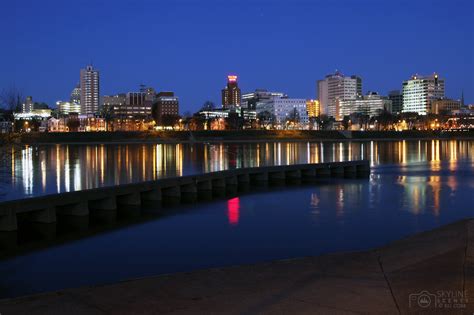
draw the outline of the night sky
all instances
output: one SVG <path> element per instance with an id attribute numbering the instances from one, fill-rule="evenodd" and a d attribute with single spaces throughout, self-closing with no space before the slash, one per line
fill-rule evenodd
<path id="1" fill-rule="evenodd" d="M 240 85 L 244 93 L 259 88 L 285 92 L 296 98 L 316 98 L 315 81 L 338 69 L 347 75 L 356 74 L 362 76 L 364 93 L 370 90 L 386 94 L 389 90 L 401 88 L 401 82 L 415 73 L 430 74 L 436 71 L 446 79 L 447 97 L 459 98 L 463 88 L 466 102 L 474 103 L 474 0 L 371 1 L 367 0 L 295 0 L 281 1 L 243 0 L 105 1 L 88 0 L 66 1 L 16 1 L 1 0 L 0 5 L 0 57 L 0 89 L 15 85 L 25 95 L 32 95 L 36 101 L 44 101 L 52 105 L 58 100 L 68 100 L 70 92 L 79 79 L 79 70 L 92 61 L 94 66 L 100 70 L 102 95 L 138 90 L 141 83 L 154 87 L 158 90 L 174 90 L 181 99 L 181 112 L 196 111 L 208 99 L 220 104 L 220 91 L 226 83 L 226 74 L 233 73 L 239 75 Z"/>

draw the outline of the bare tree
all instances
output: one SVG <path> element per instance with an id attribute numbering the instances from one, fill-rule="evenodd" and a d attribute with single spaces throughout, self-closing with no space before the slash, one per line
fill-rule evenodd
<path id="1" fill-rule="evenodd" d="M 13 114 L 21 110 L 23 100 L 23 96 L 20 90 L 14 86 L 10 86 L 12 87 L 3 89 L 0 93 L 0 106 L 6 110 L 6 114 L 10 121 L 14 120 Z"/>
<path id="2" fill-rule="evenodd" d="M 5 178 L 9 174 L 8 170 L 11 166 L 11 162 L 21 151 L 20 137 L 18 134 L 6 132 L 8 133 L 0 133 L 0 195 L 5 194 L 6 184 L 7 182 Z M 2 89 L 0 92 L 0 109 L 3 110 L 3 118 L 11 124 L 14 120 L 14 113 L 20 111 L 23 98 L 21 91 L 13 85 L 11 87 Z"/>

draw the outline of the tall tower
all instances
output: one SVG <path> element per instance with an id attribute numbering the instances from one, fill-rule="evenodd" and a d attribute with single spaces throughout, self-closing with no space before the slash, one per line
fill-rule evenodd
<path id="1" fill-rule="evenodd" d="M 72 91 L 70 97 L 70 103 L 79 104 L 80 104 L 81 96 L 81 88 L 79 82 Z"/>
<path id="2" fill-rule="evenodd" d="M 224 109 L 231 108 L 229 107 L 236 106 L 240 106 L 241 102 L 241 91 L 238 85 L 237 81 L 238 77 L 235 75 L 228 75 L 227 79 L 227 86 L 223 89 L 222 90 L 222 105 Z"/>
<path id="3" fill-rule="evenodd" d="M 339 101 L 351 99 L 354 99 L 358 96 L 362 96 L 362 79 L 357 76 L 345 76 L 337 70 L 335 74 L 327 75 L 325 79 L 317 81 L 318 99 L 320 106 L 321 114 L 336 118 L 336 120 L 341 120 L 339 105 Z"/>
<path id="4" fill-rule="evenodd" d="M 84 69 L 81 69 L 80 74 L 80 96 L 81 114 L 95 114 L 99 109 L 99 72 L 96 68 L 95 70 L 91 64 Z"/>

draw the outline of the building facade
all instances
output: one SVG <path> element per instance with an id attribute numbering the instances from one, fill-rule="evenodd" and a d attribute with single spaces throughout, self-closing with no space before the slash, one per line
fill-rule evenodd
<path id="1" fill-rule="evenodd" d="M 80 113 L 81 109 L 81 108 L 80 104 L 73 102 L 58 101 L 56 104 L 59 114 L 64 115 L 68 115 L 71 113 Z"/>
<path id="2" fill-rule="evenodd" d="M 320 104 L 318 100 L 307 100 L 306 103 L 307 111 L 309 119 L 310 118 L 314 118 L 319 117 L 320 113 Z"/>
<path id="3" fill-rule="evenodd" d="M 34 109 L 34 103 L 32 97 L 33 96 L 27 96 L 25 101 L 22 105 L 22 113 L 31 113 Z"/>
<path id="4" fill-rule="evenodd" d="M 281 129 L 285 128 L 285 124 L 290 121 L 296 122 L 300 128 L 307 125 L 309 121 L 306 105 L 306 99 L 296 99 L 285 97 L 274 97 L 271 101 L 267 102 L 261 102 L 257 104 L 256 110 L 257 114 L 264 112 L 268 112 L 272 114 L 275 118 L 275 122 Z"/>
<path id="5" fill-rule="evenodd" d="M 179 98 L 174 95 L 174 92 L 161 92 L 157 94 L 155 103 L 153 105 L 152 111 L 154 120 L 157 125 L 161 126 L 164 122 L 163 120 L 164 116 L 179 116 Z"/>
<path id="6" fill-rule="evenodd" d="M 431 101 L 430 113 L 435 114 L 446 114 L 451 113 L 454 111 L 458 111 L 461 109 L 461 105 L 462 101 L 460 100 L 456 100 L 444 98 L 445 99 L 439 99 Z"/>
<path id="7" fill-rule="evenodd" d="M 99 93 L 100 89 L 99 74 L 98 70 L 89 65 L 85 69 L 81 69 L 80 74 L 80 98 L 81 114 L 94 114 L 98 112 L 99 108 L 99 101 L 100 97 Z"/>
<path id="8" fill-rule="evenodd" d="M 334 74 L 327 75 L 325 79 L 317 81 L 317 89 L 318 99 L 320 106 L 320 112 L 330 117 L 333 117 L 337 120 L 342 120 L 339 108 L 340 106 L 339 101 L 342 100 L 354 99 L 358 96 L 362 95 L 362 79 L 357 76 L 345 76 L 338 71 Z"/>
<path id="9" fill-rule="evenodd" d="M 223 108 L 228 109 L 226 108 L 236 107 L 241 105 L 241 91 L 239 87 L 238 86 L 238 77 L 234 75 L 229 75 L 227 78 L 227 84 L 225 88 L 221 90 L 222 96 L 222 104 Z"/>
<path id="10" fill-rule="evenodd" d="M 81 88 L 79 83 L 72 91 L 70 97 L 70 103 L 72 103 L 79 104 L 80 106 L 81 100 Z"/>
<path id="11" fill-rule="evenodd" d="M 398 114 L 402 113 L 403 109 L 403 94 L 399 91 L 401 90 L 393 90 L 388 93 L 388 97 L 392 102 L 392 113 L 394 114 Z"/>
<path id="12" fill-rule="evenodd" d="M 125 117 L 137 119 L 143 119 L 148 120 L 152 118 L 152 106 L 156 99 L 156 94 L 155 90 L 151 88 L 147 88 L 142 91 L 138 92 L 129 92 L 125 94 L 119 94 L 114 96 L 108 97 L 104 97 L 103 102 L 105 106 L 112 106 L 114 110 L 114 115 L 121 117 Z"/>
<path id="13" fill-rule="evenodd" d="M 378 116 L 385 111 L 392 112 L 392 101 L 386 97 L 381 96 L 374 92 L 368 94 L 363 96 L 358 96 L 354 99 L 345 99 L 339 101 L 340 107 L 340 113 L 341 117 L 350 116 L 353 114 L 359 114 L 366 115 L 370 117 Z"/>
<path id="14" fill-rule="evenodd" d="M 256 110 L 258 102 L 259 103 L 265 103 L 269 102 L 275 98 L 280 98 L 287 97 L 284 93 L 278 92 L 270 92 L 264 89 L 258 89 L 253 92 L 242 95 L 241 107 L 248 110 Z"/>
<path id="15" fill-rule="evenodd" d="M 428 76 L 423 76 L 413 75 L 410 79 L 403 82 L 403 108 L 402 112 L 415 112 L 421 115 L 425 115 L 431 111 L 431 103 L 433 100 L 440 99 L 445 97 L 445 81 L 442 79 L 436 73 Z"/>

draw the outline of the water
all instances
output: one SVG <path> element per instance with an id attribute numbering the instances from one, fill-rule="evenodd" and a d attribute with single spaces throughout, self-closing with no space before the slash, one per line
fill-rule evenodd
<path id="1" fill-rule="evenodd" d="M 106 184 L 165 176 L 238 167 L 278 164 L 316 162 L 365 158 L 370 159 L 373 166 L 370 179 L 327 179 L 311 185 L 284 187 L 271 187 L 266 191 L 254 191 L 209 202 L 181 206 L 169 209 L 159 217 L 133 220 L 119 227 L 96 231 L 76 239 L 0 261 L 0 297 L 13 296 L 77 286 L 114 282 L 125 279 L 218 266 L 233 265 L 341 251 L 363 250 L 383 245 L 390 241 L 474 215 L 474 141 L 435 141 L 386 142 L 246 144 L 178 146 L 173 145 L 74 146 L 47 147 L 48 153 L 31 153 L 30 162 L 20 157 L 14 162 L 31 166 L 29 171 L 16 166 L 15 181 L 10 184 L 21 191 L 6 193 L 8 197 L 45 193 L 59 189 L 63 191 Z M 69 162 L 59 160 L 55 165 L 55 149 L 63 156 L 69 154 Z M 41 166 L 48 175 L 43 180 Z M 30 174 L 29 181 L 24 180 L 25 174 Z M 141 173 L 142 168 L 154 171 Z"/>
<path id="2" fill-rule="evenodd" d="M 390 163 L 399 164 L 445 160 L 453 161 L 472 158 L 474 147 L 472 141 L 434 141 L 361 142 L 319 142 L 307 143 L 303 142 L 221 144 L 149 144 L 95 145 L 62 145 L 28 146 L 22 150 L 12 151 L 4 161 L 0 161 L 0 200 L 10 200 L 46 194 L 51 194 L 155 179 L 236 168 L 270 165 L 281 165 L 301 163 L 314 163 L 351 160 L 370 159 L 373 165 Z"/>

